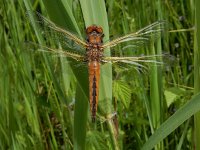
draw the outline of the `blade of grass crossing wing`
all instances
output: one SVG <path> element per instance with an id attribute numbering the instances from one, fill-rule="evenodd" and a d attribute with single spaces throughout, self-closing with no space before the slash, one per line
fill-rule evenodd
<path id="1" fill-rule="evenodd" d="M 155 129 L 159 128 L 159 127 L 162 122 L 161 118 L 162 119 L 163 118 L 162 114 L 163 106 L 162 101 L 163 103 L 162 96 L 162 66 L 158 66 L 154 65 L 153 67 L 152 65 L 152 70 L 150 78 L 150 90 L 151 104 L 153 127 Z M 153 45 L 150 53 L 153 54 L 159 55 L 160 54 L 162 54 L 161 37 L 160 35 L 160 38 L 156 39 L 155 48 L 155 50 Z M 160 0 L 153 0 L 155 1 L 154 3 L 158 5 L 155 5 L 155 9 L 157 6 L 158 19 L 161 20 L 162 16 L 161 12 L 162 14 L 161 8 L 162 8 Z M 159 143 L 155 148 L 159 149 L 163 149 L 162 144 L 163 143 Z M 158 58 L 160 62 L 162 61 L 161 58 Z"/>

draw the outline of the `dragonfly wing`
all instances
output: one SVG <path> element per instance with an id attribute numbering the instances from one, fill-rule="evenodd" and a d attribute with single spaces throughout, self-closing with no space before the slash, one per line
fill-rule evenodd
<path id="1" fill-rule="evenodd" d="M 147 65 L 146 67 L 144 63 L 143 65 L 140 61 L 139 63 L 138 60 L 136 57 L 130 58 L 126 59 L 128 58 L 118 57 L 104 57 L 104 60 L 103 58 L 102 63 L 111 63 L 112 65 L 115 69 L 117 68 L 119 69 L 120 67 L 122 72 L 126 71 L 130 70 L 129 71 L 133 69 L 138 71 L 141 72 L 145 72 L 143 71 L 148 70 Z"/>
<path id="2" fill-rule="evenodd" d="M 61 28 L 54 23 L 43 16 L 40 13 L 36 12 L 32 12 L 32 13 L 28 11 L 27 14 L 27 18 L 32 24 L 33 22 L 36 23 L 38 25 L 41 31 L 41 32 L 46 39 L 49 39 L 49 37 L 53 37 L 54 39 L 58 39 L 61 44 L 65 49 L 66 47 L 78 50 L 83 49 L 87 46 L 87 43 L 85 41 L 81 40 L 81 38 L 74 34 L 66 30 Z M 31 14 L 33 14 L 33 17 L 30 17 Z"/>
<path id="3" fill-rule="evenodd" d="M 139 63 L 152 63 L 161 64 L 164 62 L 160 62 L 156 60 L 156 57 L 161 57 L 164 55 L 149 55 L 151 56 L 146 56 L 130 57 L 104 57 L 103 62 L 115 62 L 113 63 L 118 62 L 120 62 L 132 64 Z"/>
<path id="4" fill-rule="evenodd" d="M 76 53 L 72 53 L 72 52 L 60 49 L 56 49 L 41 45 L 31 42 L 30 42 L 25 45 L 29 45 L 25 47 L 27 47 L 27 48 L 35 50 L 36 49 L 38 49 L 38 51 L 49 53 L 55 54 L 60 56 L 63 57 L 68 57 L 78 61 L 84 61 L 85 59 L 84 55 Z"/>
<path id="5" fill-rule="evenodd" d="M 103 45 L 102 47 L 105 48 L 110 48 L 116 46 L 118 44 L 125 42 L 131 41 L 135 43 L 137 46 L 137 43 L 143 43 L 149 40 L 151 36 L 157 37 L 160 33 L 160 32 L 164 30 L 164 26 L 166 23 L 166 21 L 158 21 L 154 23 L 149 25 L 134 33 L 131 33 L 121 37 L 115 39 L 104 44 Z"/>
<path id="6" fill-rule="evenodd" d="M 126 66 L 126 65 L 130 67 L 130 65 L 133 66 L 138 69 L 138 68 L 142 69 L 143 67 L 146 71 L 147 67 L 146 68 L 147 64 L 149 64 L 159 66 L 165 66 L 163 67 L 167 69 L 171 66 L 176 66 L 177 64 L 177 59 L 173 56 L 167 53 L 162 53 L 164 54 L 156 55 L 143 56 L 127 57 L 104 57 L 102 61 L 102 63 L 122 64 L 126 64 L 122 66 Z"/>

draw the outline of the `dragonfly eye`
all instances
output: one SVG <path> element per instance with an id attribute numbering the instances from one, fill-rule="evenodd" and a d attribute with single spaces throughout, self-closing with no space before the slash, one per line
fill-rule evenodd
<path id="1" fill-rule="evenodd" d="M 96 27 L 96 31 L 99 33 L 103 33 L 103 29 L 99 26 L 100 27 Z"/>
<path id="2" fill-rule="evenodd" d="M 89 34 L 93 31 L 93 27 L 91 26 L 86 29 L 86 33 Z"/>
<path id="3" fill-rule="evenodd" d="M 88 34 L 89 34 L 95 31 L 95 32 L 102 33 L 103 33 L 103 31 L 102 27 L 94 25 L 87 27 L 86 32 Z"/>

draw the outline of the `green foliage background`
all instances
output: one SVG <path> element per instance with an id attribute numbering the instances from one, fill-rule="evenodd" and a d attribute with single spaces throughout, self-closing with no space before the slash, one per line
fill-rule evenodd
<path id="1" fill-rule="evenodd" d="M 186 1 L 178 0 L 124 0 L 69 0 L 65 1 L 61 0 L 40 0 L 0 0 L 0 119 L 0 149 L 87 149 L 146 149 L 191 149 L 200 147 L 199 142 L 199 118 L 197 113 L 194 120 L 190 117 L 200 110 L 199 83 L 199 50 L 198 45 L 199 33 L 199 20 L 195 10 L 199 10 L 197 1 L 191 0 Z M 56 45 L 53 38 L 45 39 L 37 26 L 28 22 L 26 12 L 32 15 L 36 10 L 60 26 L 75 33 L 83 38 L 85 37 L 85 27 L 93 24 L 97 24 L 103 27 L 105 35 L 105 41 L 116 36 L 134 32 L 143 27 L 159 20 L 167 20 L 166 31 L 152 43 L 147 46 L 145 50 L 135 51 L 130 48 L 126 51 L 122 51 L 122 46 L 118 46 L 111 54 L 133 56 L 141 54 L 154 54 L 171 53 L 164 65 L 147 65 L 145 70 L 139 71 L 133 67 L 127 71 L 125 66 L 112 66 L 105 64 L 101 69 L 101 78 L 100 97 L 96 124 L 91 123 L 88 101 L 88 79 L 87 70 L 77 69 L 75 60 L 70 65 L 65 57 L 57 57 L 53 54 L 43 53 L 29 47 L 27 43 L 31 41 L 43 45 L 47 40 L 52 46 Z M 110 50 L 106 50 L 105 55 L 110 55 Z"/>

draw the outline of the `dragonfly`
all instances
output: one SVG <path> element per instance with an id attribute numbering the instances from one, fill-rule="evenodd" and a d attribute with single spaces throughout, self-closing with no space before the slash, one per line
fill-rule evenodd
<path id="1" fill-rule="evenodd" d="M 139 31 L 122 36 L 106 42 L 103 42 L 104 34 L 102 26 L 94 25 L 88 26 L 85 31 L 86 31 L 86 39 L 84 40 L 75 34 L 71 33 L 71 32 L 60 27 L 53 22 L 43 16 L 40 13 L 36 12 L 34 14 L 34 20 L 29 19 L 39 24 L 44 33 L 44 36 L 52 33 L 55 34 L 55 38 L 58 38 L 64 46 L 69 48 L 71 50 L 62 50 L 54 48 L 51 48 L 47 46 L 39 46 L 47 51 L 55 53 L 59 53 L 65 56 L 65 57 L 69 57 L 76 60 L 81 63 L 87 63 L 88 70 L 89 76 L 89 99 L 91 115 L 92 122 L 95 122 L 99 97 L 100 70 L 101 65 L 105 63 L 117 63 L 115 62 L 128 63 L 133 64 L 145 61 L 146 62 L 156 62 L 153 60 L 148 59 L 153 57 L 151 56 L 128 57 L 110 56 L 104 56 L 104 51 L 105 49 L 114 47 L 118 45 L 126 42 L 131 41 L 137 45 L 137 43 L 145 43 L 150 40 L 152 36 L 157 37 L 164 28 L 163 27 L 166 22 L 164 21 L 158 21 L 151 24 L 139 30 Z M 47 35 L 45 38 L 49 38 Z M 84 49 L 84 52 L 81 51 Z"/>

